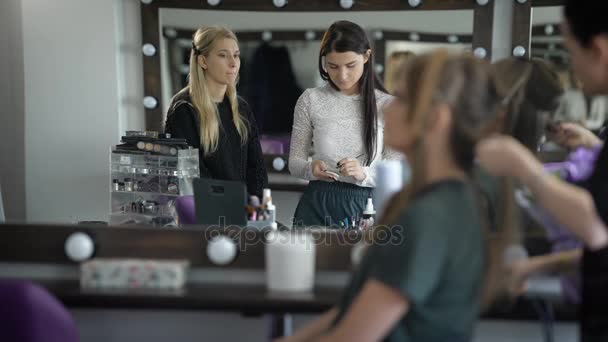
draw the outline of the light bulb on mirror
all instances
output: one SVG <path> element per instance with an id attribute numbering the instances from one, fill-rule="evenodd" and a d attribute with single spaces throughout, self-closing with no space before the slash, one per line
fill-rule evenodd
<path id="1" fill-rule="evenodd" d="M 156 49 L 154 45 L 149 43 L 147 43 L 142 46 L 142 51 L 144 55 L 150 57 L 155 55 L 156 53 Z"/>
<path id="2" fill-rule="evenodd" d="M 344 9 L 351 9 L 354 4 L 354 0 L 340 0 L 340 6 Z"/>
<path id="3" fill-rule="evenodd" d="M 408 0 L 408 4 L 412 7 L 418 7 L 420 5 L 422 1 L 420 0 Z"/>
<path id="4" fill-rule="evenodd" d="M 273 3 L 275 7 L 280 8 L 284 7 L 287 3 L 287 0 L 273 0 Z"/>
<path id="5" fill-rule="evenodd" d="M 268 42 L 272 40 L 272 32 L 268 31 L 264 31 L 262 34 L 262 40 L 266 42 Z"/>
<path id="6" fill-rule="evenodd" d="M 286 164 L 284 159 L 280 157 L 275 157 L 272 163 L 273 167 L 276 171 L 281 171 L 285 168 Z"/>
<path id="7" fill-rule="evenodd" d="M 482 47 L 479 47 L 475 49 L 474 52 L 473 52 L 476 57 L 482 59 L 486 58 L 487 54 L 487 53 L 486 49 Z"/>
<path id="8" fill-rule="evenodd" d="M 521 57 L 525 56 L 526 52 L 526 49 L 522 46 L 516 46 L 513 50 L 513 56 L 517 57 Z"/>
<path id="9" fill-rule="evenodd" d="M 176 38 L 177 36 L 177 31 L 173 28 L 167 28 L 164 30 L 165 36 L 166 36 L 170 38 Z"/>
<path id="10" fill-rule="evenodd" d="M 88 260 L 92 256 L 94 252 L 94 245 L 93 241 L 89 235 L 81 232 L 77 232 L 70 235 L 66 240 L 64 247 L 65 252 L 69 259 L 75 262 L 80 262 Z"/>
<path id="11" fill-rule="evenodd" d="M 214 264 L 222 266 L 231 263 L 235 259 L 237 252 L 236 244 L 233 240 L 228 237 L 223 235 L 219 235 L 214 237 L 208 242 L 206 252 L 208 257 Z"/>
<path id="12" fill-rule="evenodd" d="M 145 96 L 143 100 L 143 104 L 146 109 L 153 109 L 157 107 L 158 103 L 157 99 L 155 97 L 151 96 Z"/>

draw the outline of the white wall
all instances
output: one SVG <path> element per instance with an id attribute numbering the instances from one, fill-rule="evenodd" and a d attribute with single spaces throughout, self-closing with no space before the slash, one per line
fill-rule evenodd
<path id="1" fill-rule="evenodd" d="M 558 23 L 562 20 L 563 6 L 551 6 L 549 7 L 543 7 L 533 8 L 532 13 L 532 25 L 541 24 Z"/>
<path id="2" fill-rule="evenodd" d="M 25 186 L 24 163 L 24 101 L 23 56 L 22 26 L 21 17 L 21 0 L 2 0 L 0 4 L 0 46 L 0 98 L 0 184 L 1 192 L 0 201 L 4 201 L 6 219 L 10 221 L 21 221 L 25 219 Z"/>
<path id="3" fill-rule="evenodd" d="M 25 98 L 25 160 L 27 216 L 28 221 L 75 222 L 81 220 L 106 220 L 109 206 L 108 183 L 108 156 L 110 145 L 118 143 L 119 131 L 138 122 L 127 118 L 131 115 L 138 117 L 142 116 L 129 106 L 129 101 L 136 102 L 135 98 L 129 98 L 125 87 L 141 83 L 141 78 L 125 80 L 132 74 L 125 71 L 125 66 L 141 70 L 141 66 L 124 62 L 128 54 L 137 55 L 120 30 L 125 30 L 125 23 L 137 18 L 125 0 L 70 0 L 54 1 L 38 0 L 23 0 L 23 27 Z M 130 14 L 134 18 L 124 18 L 124 14 Z"/>

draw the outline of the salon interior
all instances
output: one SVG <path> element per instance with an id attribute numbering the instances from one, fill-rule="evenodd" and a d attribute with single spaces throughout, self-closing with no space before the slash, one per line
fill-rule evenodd
<path id="1" fill-rule="evenodd" d="M 373 71 L 387 87 L 394 69 L 391 61 L 403 51 L 419 56 L 443 48 L 453 54 L 467 54 L 492 62 L 511 57 L 542 59 L 550 63 L 563 82 L 567 94 L 584 97 L 571 77 L 569 56 L 560 33 L 562 0 L 384 0 L 370 1 L 348 0 L 5 0 L 0 2 L 0 20 L 2 31 L 0 98 L 0 297 L 8 309 L 0 309 L 0 341 L 266 341 L 290 336 L 340 302 L 345 287 L 365 254 L 365 241 L 371 230 L 362 229 L 360 216 L 334 226 L 295 227 L 293 217 L 309 181 L 290 172 L 289 158 L 295 105 L 306 89 L 327 85 L 319 72 L 319 52 L 326 29 L 337 20 L 349 20 L 364 29 L 374 52 Z M 189 84 L 194 31 L 213 25 L 225 26 L 236 34 L 240 56 L 237 90 L 255 117 L 267 183 L 258 208 L 245 196 L 243 184 L 217 182 L 200 176 L 198 150 L 186 147 L 185 140 L 163 131 L 173 96 Z M 478 313 L 471 341 L 578 341 L 577 305 L 567 299 L 559 274 L 543 273 L 529 276 L 525 290 L 500 300 Z M 380 212 L 390 195 L 408 183 L 408 162 L 397 162 L 380 169 L 363 218 Z M 540 222 L 523 213 L 520 243 L 511 250 L 515 259 L 551 253 L 551 241 Z M 599 104 L 580 122 L 592 130 L 598 129 L 608 109 Z M 549 163 L 564 161 L 564 150 L 538 147 L 538 157 Z M 12 324 L 11 317 L 23 317 Z"/>

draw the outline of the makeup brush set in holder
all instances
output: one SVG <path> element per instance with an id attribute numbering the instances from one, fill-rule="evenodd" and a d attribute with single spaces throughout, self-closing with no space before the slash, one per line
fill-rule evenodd
<path id="1" fill-rule="evenodd" d="M 178 226 L 177 215 L 175 209 L 175 201 L 179 196 L 192 195 L 192 179 L 200 176 L 199 171 L 198 150 L 189 148 L 185 139 L 176 139 L 166 135 L 155 132 L 131 132 L 121 138 L 121 144 L 112 147 L 110 155 L 110 191 L 111 195 L 110 212 L 110 224 L 115 225 L 135 225 Z"/>

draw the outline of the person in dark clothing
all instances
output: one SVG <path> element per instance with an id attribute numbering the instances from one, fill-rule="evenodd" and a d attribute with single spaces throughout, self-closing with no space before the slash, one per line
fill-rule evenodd
<path id="1" fill-rule="evenodd" d="M 591 341 L 608 341 L 608 250 L 608 231 L 606 227 L 608 219 L 608 150 L 604 145 L 595 163 L 594 171 L 585 185 L 586 190 L 560 181 L 544 172 L 543 167 L 529 151 L 509 137 L 499 136 L 488 139 L 478 146 L 478 159 L 480 163 L 495 174 L 516 177 L 533 192 L 539 205 L 545 208 L 560 223 L 577 235 L 585 244 L 582 261 L 582 305 L 580 317 L 581 339 L 586 342 Z M 602 17 L 608 10 L 608 2 L 593 0 L 567 0 L 564 12 L 565 16 L 562 26 L 565 44 L 571 54 L 572 66 L 577 76 L 583 83 L 583 91 L 589 95 L 608 94 L 608 22 Z"/>
<path id="2" fill-rule="evenodd" d="M 241 181 L 246 184 L 248 193 L 260 196 L 268 182 L 255 119 L 247 103 L 237 95 L 235 86 L 237 81 L 240 65 L 239 52 L 237 39 L 233 32 L 223 27 L 199 28 L 195 33 L 190 60 L 190 71 L 187 86 L 174 96 L 169 107 L 165 124 L 165 133 L 169 133 L 175 138 L 185 138 L 188 144 L 199 149 L 199 160 L 201 177 Z"/>
<path id="3" fill-rule="evenodd" d="M 264 41 L 256 50 L 252 58 L 250 72 L 247 98 L 256 116 L 262 134 L 282 134 L 291 132 L 294 118 L 294 108 L 300 95 L 303 91 L 297 82 L 292 66 L 288 49 L 284 46 L 273 47 Z M 278 92 L 282 96 L 275 96 Z"/>

